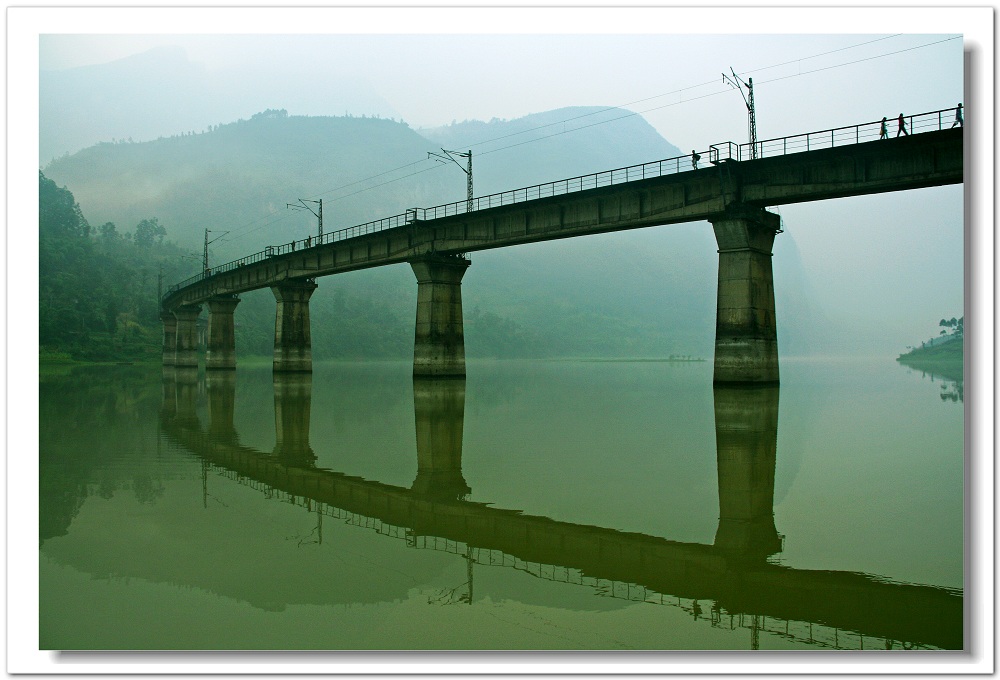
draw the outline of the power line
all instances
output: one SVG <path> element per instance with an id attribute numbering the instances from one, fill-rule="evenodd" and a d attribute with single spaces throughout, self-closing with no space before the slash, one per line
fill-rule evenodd
<path id="1" fill-rule="evenodd" d="M 398 171 L 427 161 L 428 159 L 425 158 L 418 161 L 412 162 L 356 181 L 315 194 L 313 194 L 313 197 L 321 196 L 346 188 Z"/>
<path id="2" fill-rule="evenodd" d="M 714 84 L 718 81 L 714 80 L 698 84 L 687 86 L 659 94 L 605 108 L 527 129 L 483 140 L 471 144 L 465 143 L 456 146 L 473 147 L 573 121 L 645 102 Z M 897 37 L 903 34 L 893 34 L 855 44 L 759 68 L 748 70 L 749 73 L 756 73 L 789 64 L 808 60 L 851 49 Z M 348 187 L 363 183 L 405 168 L 425 162 L 425 158 L 356 181 L 315 194 L 312 197 L 323 196 Z M 612 122 L 621 118 L 616 118 L 603 122 Z M 702 97 L 696 97 L 685 101 L 691 101 Z M 661 107 L 645 110 L 648 111 L 656 110 Z M 379 184 L 368 188 L 375 188 L 383 184 Z M 354 192 L 347 195 L 354 195 L 359 192 Z"/>
<path id="3" fill-rule="evenodd" d="M 768 83 L 811 74 L 845 66 L 861 63 L 872 60 L 903 53 L 947 42 L 961 38 L 963 36 L 954 36 L 937 41 L 878 55 L 875 55 L 849 62 L 815 69 L 786 76 L 777 77 L 763 82 Z"/>
<path id="4" fill-rule="evenodd" d="M 711 85 L 717 80 L 680 88 L 664 93 L 601 109 L 558 121 L 480 141 L 472 144 L 463 144 L 458 146 L 474 147 L 585 118 L 660 98 Z M 580 126 L 478 153 L 482 156 L 569 133 L 617 121 L 693 101 L 727 93 L 728 89 L 688 98 L 681 102 L 674 102 L 634 112 L 630 111 L 617 117 Z M 847 62 L 761 81 L 766 84 L 891 56 L 948 42 L 963 37 L 959 35 L 932 42 Z M 897 37 L 903 34 L 893 34 L 851 45 L 751 70 L 747 73 L 757 73 L 782 66 L 836 53 Z M 312 195 L 322 196 L 426 162 L 426 158 Z M 440 164 L 367 187 L 335 198 L 340 200 L 438 168 Z M 288 218 L 286 216 L 248 231 L 237 231 L 239 237 L 224 240 L 234 241 Z"/>
<path id="5" fill-rule="evenodd" d="M 557 125 L 615 110 L 653 100 L 718 83 L 716 79 L 695 85 L 686 86 L 664 93 L 605 108 L 546 124 L 469 144 L 460 144 L 457 146 L 476 146 L 500 140 Z M 836 49 L 764 67 L 746 70 L 750 73 L 757 73 L 793 63 L 804 61 L 855 48 L 896 37 L 903 34 L 894 34 Z"/>
<path id="6" fill-rule="evenodd" d="M 681 102 L 675 102 L 637 111 L 631 111 L 612 119 L 601 121 L 535 138 L 488 151 L 480 152 L 480 156 L 489 154 L 576 131 L 632 117 L 646 113 L 722 94 L 727 94 L 731 90 L 719 90 L 711 93 L 688 98 Z M 873 56 L 849 62 L 838 64 L 762 81 L 764 84 L 801 76 L 885 57 L 939 44 L 961 38 L 961 36 L 955 36 L 945 39 L 892 52 Z M 791 63 L 799 60 L 793 60 L 784 64 Z"/>
<path id="7" fill-rule="evenodd" d="M 342 185 L 313 195 L 314 198 L 321 196 L 368 181 L 397 171 L 415 165 L 426 162 L 427 158 L 421 160 L 405 164 L 389 170 L 384 171 L 375 175 Z M 243 236 L 260 230 L 260 229 L 276 223 L 288 218 L 288 214 L 276 220 L 260 226 L 256 229 L 243 232 L 243 228 L 249 227 L 263 220 L 269 219 L 270 215 L 266 215 L 246 223 L 243 227 L 234 231 L 240 237 L 225 239 L 227 241 L 234 241 Z"/>

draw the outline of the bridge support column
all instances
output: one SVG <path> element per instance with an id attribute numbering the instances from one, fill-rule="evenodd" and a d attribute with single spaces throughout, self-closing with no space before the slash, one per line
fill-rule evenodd
<path id="1" fill-rule="evenodd" d="M 187 305 L 179 307 L 173 311 L 176 321 L 176 332 L 174 365 L 179 368 L 198 368 L 198 338 L 197 319 L 201 310 L 201 304 Z"/>
<path id="2" fill-rule="evenodd" d="M 777 383 L 779 379 L 774 297 L 771 257 L 774 238 L 780 227 L 780 217 L 760 209 L 747 207 L 731 211 L 712 221 L 719 249 L 718 292 L 714 376 L 714 383 Z"/>
<path id="3" fill-rule="evenodd" d="M 277 302 L 274 348 L 273 372 L 312 372 L 309 299 L 318 286 L 312 280 L 290 280 L 271 288 Z"/>
<path id="4" fill-rule="evenodd" d="M 163 337 L 162 364 L 165 366 L 174 366 L 176 347 L 176 336 L 177 320 L 173 313 L 165 310 L 160 312 L 160 318 L 163 325 Z"/>
<path id="5" fill-rule="evenodd" d="M 236 369 L 235 335 L 234 330 L 234 311 L 241 298 L 236 296 L 212 297 L 207 302 L 209 309 L 205 369 Z"/>
<path id="6" fill-rule="evenodd" d="M 461 283 L 464 273 L 471 263 L 465 257 L 433 255 L 409 262 L 418 282 L 413 375 L 420 377 L 465 377 L 465 362 Z"/>
<path id="7" fill-rule="evenodd" d="M 411 488 L 416 492 L 435 498 L 454 500 L 466 497 L 471 491 L 462 473 L 462 453 L 466 381 L 461 379 L 414 378 L 413 385 L 418 471 Z"/>
<path id="8" fill-rule="evenodd" d="M 719 548 L 751 558 L 763 558 L 781 550 L 781 539 L 775 527 L 773 504 L 779 393 L 778 385 L 745 385 L 741 386 L 715 386 L 714 395 L 720 517 L 714 545 Z"/>

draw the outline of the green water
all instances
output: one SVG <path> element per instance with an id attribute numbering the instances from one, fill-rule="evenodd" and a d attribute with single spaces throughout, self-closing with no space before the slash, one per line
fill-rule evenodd
<path id="1" fill-rule="evenodd" d="M 318 363 L 312 376 L 273 379 L 269 366 L 250 366 L 219 375 L 134 367 L 93 368 L 43 376 L 40 385 L 40 647 L 46 649 L 909 649 L 962 647 L 964 411 L 953 384 L 887 360 L 784 361 L 780 389 L 712 389 L 711 363 L 603 362 L 470 362 L 466 381 L 413 382 L 409 363 Z"/>

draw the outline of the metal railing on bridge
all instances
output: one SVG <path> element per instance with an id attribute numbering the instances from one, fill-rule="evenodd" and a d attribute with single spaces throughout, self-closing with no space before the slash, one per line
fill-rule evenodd
<path id="1" fill-rule="evenodd" d="M 942 130 L 964 124 L 957 107 L 903 117 L 904 128 L 900 128 L 898 118 L 888 118 L 884 120 L 760 141 L 756 145 L 727 142 L 710 145 L 709 158 L 713 164 L 728 160 L 739 161 L 764 158 L 857 144 L 885 138 Z"/>
<path id="2" fill-rule="evenodd" d="M 205 279 L 279 256 L 390 229 L 441 218 L 534 200 L 696 170 L 726 162 L 759 159 L 862 143 L 899 135 L 898 117 L 884 120 L 760 141 L 756 145 L 725 142 L 713 144 L 706 150 L 651 162 L 511 190 L 426 208 L 411 208 L 404 213 L 280 245 L 270 246 L 261 251 L 207 270 L 169 287 L 166 295 Z M 964 124 L 964 109 L 955 107 L 902 117 L 907 135 L 937 131 Z"/>

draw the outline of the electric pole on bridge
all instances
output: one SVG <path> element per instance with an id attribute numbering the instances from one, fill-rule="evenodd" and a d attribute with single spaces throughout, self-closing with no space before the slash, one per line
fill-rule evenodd
<path id="1" fill-rule="evenodd" d="M 318 237 L 317 242 L 321 242 L 323 235 L 323 203 L 322 199 L 317 200 L 303 199 L 299 198 L 299 203 L 287 203 L 285 207 L 295 210 L 307 210 L 317 217 L 318 221 Z M 314 203 L 318 204 L 318 212 L 307 205 L 307 203 Z"/>
<path id="2" fill-rule="evenodd" d="M 467 174 L 467 212 L 471 212 L 473 208 L 473 182 L 472 159 L 472 150 L 465 152 L 450 151 L 442 148 L 443 156 L 434 152 L 428 152 L 428 158 L 434 157 L 441 162 L 449 160 L 455 163 L 461 170 Z M 456 160 L 456 156 L 462 158 L 468 158 L 467 168 L 464 167 Z"/>
<path id="3" fill-rule="evenodd" d="M 731 67 L 732 79 L 722 72 L 723 82 L 740 91 L 741 95 L 744 99 L 748 111 L 749 119 L 749 131 L 751 151 L 751 159 L 757 159 L 757 139 L 755 117 L 755 109 L 752 77 L 745 81 L 740 78 Z M 748 94 L 744 94 L 743 90 L 744 86 L 747 90 Z"/>
<path id="4" fill-rule="evenodd" d="M 203 263 L 203 272 L 207 275 L 209 271 L 208 256 L 208 246 L 212 243 L 229 233 L 229 231 L 222 232 L 216 237 L 210 241 L 209 238 L 209 233 L 213 233 L 208 229 L 206 227 L 205 232 L 203 258 L 202 265 Z"/>

